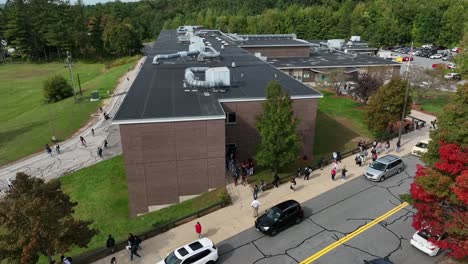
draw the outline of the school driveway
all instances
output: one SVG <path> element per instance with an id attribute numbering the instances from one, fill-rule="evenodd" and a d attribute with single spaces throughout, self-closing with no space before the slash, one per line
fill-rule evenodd
<path id="1" fill-rule="evenodd" d="M 264 235 L 254 228 L 250 228 L 218 244 L 220 258 L 218 263 L 229 264 L 243 263 L 248 264 L 284 264 L 301 262 L 339 239 L 344 237 L 400 204 L 398 195 L 408 193 L 416 170 L 416 164 L 422 164 L 418 158 L 408 155 L 403 158 L 406 167 L 405 171 L 382 182 L 375 183 L 367 180 L 362 176 L 357 177 L 352 180 L 302 204 L 306 217 L 299 225 L 290 227 L 274 237 Z M 364 260 L 387 257 L 394 263 L 403 264 L 424 263 L 428 264 L 437 262 L 443 254 L 435 258 L 431 258 L 410 245 L 409 241 L 414 232 L 411 224 L 414 211 L 410 206 L 406 207 L 348 241 L 323 255 L 312 263 L 320 263 L 335 264 L 346 263 L 364 263 Z"/>
<path id="2" fill-rule="evenodd" d="M 61 154 L 57 154 L 54 149 L 52 157 L 44 152 L 35 154 L 13 163 L 4 166 L 0 168 L 0 196 L 7 187 L 8 179 L 14 179 L 17 172 L 23 172 L 33 176 L 43 178 L 47 180 L 53 179 L 69 173 L 89 166 L 106 159 L 116 156 L 122 152 L 120 140 L 119 126 L 111 124 L 111 120 L 105 121 L 100 110 L 92 115 L 91 119 L 88 124 L 69 139 L 60 143 L 61 150 Z M 140 64 L 144 62 L 146 57 L 142 57 L 136 67 L 125 74 L 120 80 L 118 85 L 114 91 L 113 96 L 103 102 L 103 111 L 109 113 L 112 118 L 118 109 L 133 81 L 139 72 Z M 109 147 L 103 150 L 103 158 L 98 157 L 97 150 L 99 146 L 103 147 L 103 142 L 106 138 Z M 79 136 L 83 136 L 87 142 L 87 147 L 82 146 L 79 140 Z M 91 129 L 94 127 L 95 133 L 92 137 Z"/>

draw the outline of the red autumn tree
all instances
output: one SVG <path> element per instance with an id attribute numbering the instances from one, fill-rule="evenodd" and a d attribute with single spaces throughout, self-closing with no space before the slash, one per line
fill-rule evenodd
<path id="1" fill-rule="evenodd" d="M 447 235 L 447 239 L 439 241 L 431 240 L 438 247 L 451 250 L 451 255 L 459 259 L 464 259 L 468 258 L 468 177 L 468 150 L 461 147 L 455 144 L 447 144 L 442 141 L 440 142 L 439 155 L 440 159 L 431 167 L 425 167 L 418 165 L 415 179 L 411 186 L 410 191 L 413 201 L 413 207 L 418 210 L 413 219 L 413 227 L 418 230 L 422 228 L 428 228 L 433 235 Z"/>

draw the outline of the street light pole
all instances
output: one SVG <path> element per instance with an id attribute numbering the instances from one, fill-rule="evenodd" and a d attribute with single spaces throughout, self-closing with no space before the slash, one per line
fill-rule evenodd
<path id="1" fill-rule="evenodd" d="M 72 68 L 71 57 L 72 59 L 71 52 L 67 51 L 66 53 L 67 59 L 66 57 L 66 62 L 68 67 L 71 81 L 73 92 L 75 104 L 77 101 L 75 88 L 73 75 Z"/>
<path id="2" fill-rule="evenodd" d="M 51 136 L 52 141 L 55 141 L 56 140 L 55 135 L 55 131 L 52 120 L 50 108 L 49 101 L 50 103 L 50 99 L 46 99 L 47 106 L 46 107 L 48 112 L 48 116 L 50 128 L 51 129 L 52 137 Z"/>
<path id="3" fill-rule="evenodd" d="M 404 119 L 407 106 L 407 102 L 410 84 L 409 75 L 410 64 L 412 56 L 413 48 L 413 43 L 412 43 L 410 51 L 410 56 L 408 60 L 406 71 L 405 75 L 406 75 L 407 86 L 406 86 L 404 103 L 403 110 L 400 122 L 398 137 L 398 142 L 400 142 L 402 134 L 403 124 Z"/>

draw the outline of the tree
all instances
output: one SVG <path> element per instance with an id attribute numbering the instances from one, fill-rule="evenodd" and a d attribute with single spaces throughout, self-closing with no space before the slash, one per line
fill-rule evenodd
<path id="1" fill-rule="evenodd" d="M 457 144 L 463 148 L 468 148 L 468 142 L 468 83 L 463 86 L 458 87 L 457 92 L 452 97 L 449 104 L 444 107 L 444 111 L 438 115 L 437 122 L 437 129 L 431 131 L 430 136 L 432 140 L 429 144 L 428 151 L 423 157 L 424 163 L 431 165 L 435 163 L 439 158 L 440 141 L 442 140 L 447 143 Z"/>
<path id="2" fill-rule="evenodd" d="M 365 73 L 359 76 L 356 87 L 354 88 L 352 92 L 365 103 L 367 104 L 367 103 L 369 99 L 378 89 L 383 83 L 383 79 L 378 75 L 373 75 Z"/>
<path id="3" fill-rule="evenodd" d="M 388 84 L 381 86 L 375 94 L 369 99 L 369 104 L 366 108 L 365 115 L 366 123 L 371 130 L 381 132 L 385 131 L 389 124 L 394 123 L 400 120 L 402 115 L 406 90 L 407 82 L 400 79 L 392 79 Z M 412 102 L 411 97 L 408 97 L 407 106 L 405 116 L 410 115 Z"/>
<path id="4" fill-rule="evenodd" d="M 52 102 L 56 102 L 72 96 L 73 94 L 73 90 L 71 86 L 70 85 L 62 75 L 55 75 L 45 81 L 43 86 L 44 96 L 46 100 L 50 100 Z"/>
<path id="5" fill-rule="evenodd" d="M 462 49 L 459 54 L 454 57 L 454 61 L 459 69 L 457 71 L 461 74 L 468 74 L 468 29 L 467 29 L 464 35 L 462 41 L 461 39 L 459 47 Z"/>
<path id="6" fill-rule="evenodd" d="M 330 71 L 327 77 L 327 78 L 334 90 L 337 95 L 341 94 L 340 93 L 340 87 L 343 86 L 344 83 L 346 79 L 345 72 L 344 74 L 343 70 L 338 69 L 334 69 Z"/>
<path id="7" fill-rule="evenodd" d="M 456 258 L 468 258 L 468 148 L 463 148 L 456 144 L 448 144 L 441 141 L 439 151 L 439 160 L 431 166 L 425 167 L 418 165 L 415 179 L 410 188 L 411 200 L 413 206 L 417 211 L 413 218 L 412 226 L 417 230 L 424 228 L 430 230 L 431 234 L 440 236 L 445 235 L 446 239 L 438 241 L 432 238 L 430 241 L 439 247 L 451 250 L 450 254 Z"/>
<path id="8" fill-rule="evenodd" d="M 69 196 L 62 192 L 60 181 L 53 180 L 46 183 L 43 179 L 32 177 L 23 173 L 17 173 L 16 178 L 12 183 L 12 187 L 7 191 L 6 195 L 0 202 L 0 231 L 0 246 L 2 255 L 16 263 L 36 263 L 41 254 L 48 256 L 50 264 L 52 255 L 69 251 L 74 246 L 85 247 L 98 230 L 89 228 L 91 221 L 76 220 L 73 216 L 77 203 L 71 201 Z"/>
<path id="9" fill-rule="evenodd" d="M 287 93 L 283 93 L 282 88 L 277 81 L 271 81 L 266 88 L 266 101 L 262 104 L 263 112 L 258 118 L 256 123 L 256 127 L 260 134 L 261 140 L 257 148 L 256 158 L 260 166 L 270 167 L 275 174 L 281 167 L 292 163 L 297 157 L 299 146 L 299 139 L 296 130 L 300 121 L 293 116 L 292 101 Z"/>
<path id="10" fill-rule="evenodd" d="M 420 104 L 425 95 L 431 90 L 436 89 L 446 84 L 445 80 L 442 76 L 441 72 L 445 71 L 442 67 L 438 67 L 434 69 L 425 69 L 421 67 L 413 67 L 409 76 L 410 81 L 415 103 Z"/>

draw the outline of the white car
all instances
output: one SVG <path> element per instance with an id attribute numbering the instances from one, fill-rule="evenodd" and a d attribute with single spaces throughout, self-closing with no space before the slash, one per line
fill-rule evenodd
<path id="1" fill-rule="evenodd" d="M 427 240 L 432 237 L 437 240 L 441 240 L 441 237 L 437 236 L 431 236 L 430 232 L 426 229 L 421 229 L 414 234 L 410 241 L 411 245 L 412 245 L 418 249 L 432 257 L 437 255 L 443 250 Z"/>
<path id="2" fill-rule="evenodd" d="M 433 55 L 432 55 L 428 58 L 433 59 L 441 59 L 443 57 L 442 54 L 435 54 Z"/>
<path id="3" fill-rule="evenodd" d="M 422 155 L 428 151 L 428 148 L 429 140 L 420 140 L 413 148 L 411 154 L 415 156 L 421 157 Z"/>
<path id="4" fill-rule="evenodd" d="M 213 264 L 217 261 L 218 257 L 218 250 L 211 240 L 207 238 L 202 238 L 198 240 L 179 248 L 168 254 L 166 258 L 156 264 L 189 264 L 187 263 L 196 264 Z"/>
<path id="5" fill-rule="evenodd" d="M 460 79 L 460 74 L 458 73 L 447 73 L 449 74 L 445 74 L 444 77 L 446 79 Z"/>
<path id="6" fill-rule="evenodd" d="M 455 69 L 458 67 L 453 63 L 448 63 L 447 65 L 447 69 Z"/>

